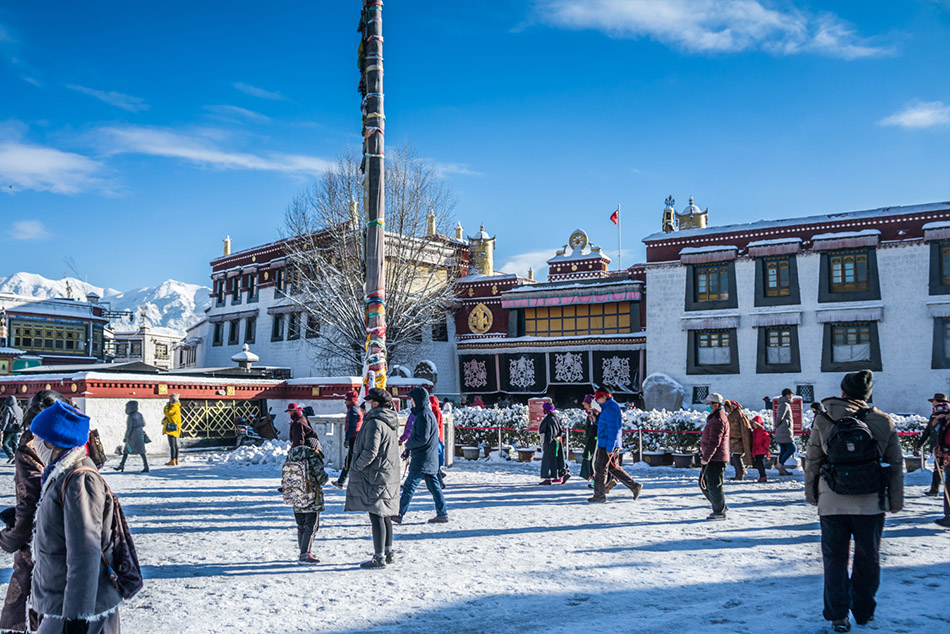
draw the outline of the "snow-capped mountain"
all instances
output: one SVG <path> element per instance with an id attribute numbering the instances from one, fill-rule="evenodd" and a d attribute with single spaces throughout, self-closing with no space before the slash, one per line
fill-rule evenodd
<path id="1" fill-rule="evenodd" d="M 114 311 L 129 310 L 134 314 L 133 320 L 119 319 L 113 321 L 112 326 L 118 332 L 136 330 L 141 322 L 140 312 L 145 309 L 147 322 L 150 327 L 163 327 L 177 331 L 183 335 L 186 329 L 201 319 L 204 309 L 209 305 L 211 288 L 168 279 L 157 287 L 144 287 L 123 292 L 107 287 L 100 287 L 69 277 L 58 280 L 51 280 L 36 274 L 21 272 L 8 277 L 0 277 L 0 293 L 8 293 L 40 299 L 71 297 L 79 301 L 85 301 L 86 294 L 95 293 L 101 297 L 101 302 L 108 302 Z"/>

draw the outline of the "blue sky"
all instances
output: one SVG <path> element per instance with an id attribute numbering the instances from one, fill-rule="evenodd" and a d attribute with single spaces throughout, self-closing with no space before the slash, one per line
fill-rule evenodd
<path id="1" fill-rule="evenodd" d="M 387 143 L 410 142 L 441 169 L 458 196 L 456 216 L 471 234 L 482 222 L 497 238 L 496 264 L 521 272 L 550 258 L 578 225 L 613 257 L 617 233 L 607 217 L 622 203 L 625 265 L 642 258 L 641 237 L 658 230 L 664 198 L 672 193 L 681 209 L 692 194 L 716 224 L 946 200 L 950 191 L 950 2 L 934 0 L 871 2 L 572 0 L 447 2 L 388 2 L 384 11 Z M 286 204 L 341 152 L 360 145 L 356 30 L 360 1 L 287 2 L 122 3 L 18 2 L 0 4 L 0 276 L 23 270 L 59 278 L 69 257 L 89 282 L 124 289 L 174 279 L 207 284 L 210 261 L 229 233 L 237 250 L 277 238 Z"/>

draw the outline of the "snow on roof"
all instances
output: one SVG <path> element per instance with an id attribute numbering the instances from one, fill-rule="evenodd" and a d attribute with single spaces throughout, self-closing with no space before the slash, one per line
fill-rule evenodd
<path id="1" fill-rule="evenodd" d="M 693 247 L 686 247 L 680 250 L 680 255 L 684 255 L 732 250 L 738 251 L 738 247 L 731 245 L 711 245 L 713 246 Z"/>
<path id="2" fill-rule="evenodd" d="M 883 207 L 869 210 L 855 211 L 773 220 L 761 220 L 756 222 L 735 224 L 683 230 L 671 233 L 659 232 L 643 237 L 642 242 L 650 242 L 725 233 L 743 232 L 766 229 L 841 221 L 855 219 L 861 219 L 892 216 L 946 210 L 950 210 L 950 201 L 937 202 L 913 205 Z"/>
<path id="3" fill-rule="evenodd" d="M 642 281 L 625 278 L 618 280 L 611 280 L 611 278 L 592 278 L 592 279 L 567 283 L 551 282 L 539 284 L 516 287 L 503 292 L 502 295 L 513 293 L 529 293 L 531 292 L 540 293 L 574 289 L 592 290 L 599 287 L 606 286 L 633 285 L 642 285 Z"/>
<path id="4" fill-rule="evenodd" d="M 751 241 L 747 246 L 747 248 L 783 244 L 801 243 L 802 242 L 801 238 L 795 237 L 788 237 L 784 238 L 780 238 L 763 240 Z"/>
<path id="5" fill-rule="evenodd" d="M 62 384 L 78 380 L 94 380 L 114 382 L 141 382 L 146 380 L 164 383 L 170 382 L 200 385 L 219 385 L 223 383 L 239 385 L 256 385 L 265 384 L 272 385 L 282 381 L 271 379 L 238 379 L 227 377 L 198 377 L 169 374 L 129 374 L 98 372 L 78 372 L 73 373 L 36 374 L 0 377 L 0 383 L 12 383 L 25 381 L 36 382 L 58 382 Z"/>
<path id="6" fill-rule="evenodd" d="M 14 348 L 8 347 L 4 347 L 0 346 L 0 355 L 13 355 L 17 356 L 25 354 L 25 352 Z"/>
<path id="7" fill-rule="evenodd" d="M 186 335 L 178 330 L 172 328 L 162 327 L 155 327 L 149 326 L 146 334 L 150 335 L 154 335 L 162 337 L 182 338 Z M 141 334 L 140 330 L 136 329 L 134 330 L 122 331 L 114 330 L 114 334 L 116 338 L 126 338 Z"/>
<path id="8" fill-rule="evenodd" d="M 930 230 L 950 228 L 950 221 L 939 221 L 937 222 L 926 223 L 923 227 L 924 231 Z"/>
<path id="9" fill-rule="evenodd" d="M 548 260 L 547 263 L 555 263 L 565 261 L 575 261 L 595 259 L 602 259 L 607 261 L 611 261 L 609 257 L 600 250 L 583 253 L 578 250 L 569 254 L 557 254 Z"/>
<path id="10" fill-rule="evenodd" d="M 512 274 L 496 272 L 492 275 L 478 274 L 464 276 L 458 279 L 458 283 L 485 281 L 517 278 L 518 274 Z"/>
<path id="11" fill-rule="evenodd" d="M 861 237 L 880 236 L 881 232 L 876 229 L 864 229 L 866 230 L 836 232 L 819 234 L 812 236 L 812 241 L 821 240 L 841 239 Z"/>

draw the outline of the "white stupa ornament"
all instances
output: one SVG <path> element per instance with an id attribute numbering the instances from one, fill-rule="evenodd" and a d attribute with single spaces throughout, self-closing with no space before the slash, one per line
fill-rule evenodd
<path id="1" fill-rule="evenodd" d="M 242 349 L 242 351 L 232 356 L 231 360 L 239 365 L 240 368 L 246 370 L 250 370 L 253 364 L 259 361 L 259 356 L 249 351 L 249 345 L 245 343 Z"/>

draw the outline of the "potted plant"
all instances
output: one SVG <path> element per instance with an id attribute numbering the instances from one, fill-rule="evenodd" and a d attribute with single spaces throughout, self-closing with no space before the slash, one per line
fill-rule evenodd
<path id="1" fill-rule="evenodd" d="M 476 460 L 480 457 L 481 447 L 475 446 L 467 446 L 462 448 L 463 455 L 466 460 Z"/>
<path id="2" fill-rule="evenodd" d="M 533 447 L 521 447 L 517 448 L 518 458 L 518 462 L 532 462 L 536 454 L 537 448 L 532 446 Z"/>

